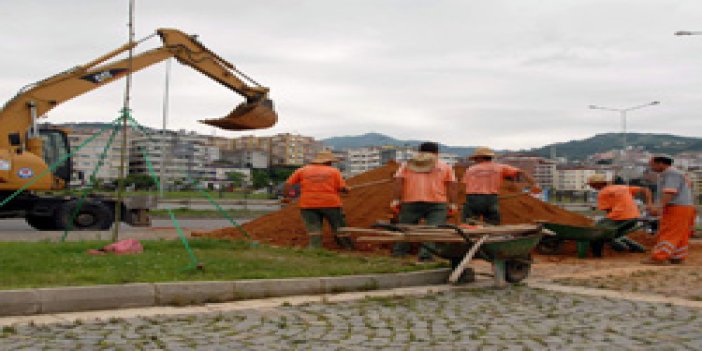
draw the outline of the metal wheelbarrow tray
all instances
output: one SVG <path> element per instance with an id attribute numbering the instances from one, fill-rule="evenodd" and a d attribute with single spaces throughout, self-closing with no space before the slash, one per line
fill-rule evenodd
<path id="1" fill-rule="evenodd" d="M 612 242 L 618 240 L 625 240 L 623 244 L 635 245 L 639 246 L 641 245 L 627 238 L 626 235 L 645 227 L 637 222 L 630 227 L 622 230 L 620 227 L 589 226 L 587 227 L 544 222 L 544 228 L 551 231 L 556 234 L 541 241 L 537 247 L 537 251 L 542 254 L 555 254 L 559 252 L 561 244 L 566 240 L 572 240 L 576 242 L 577 254 L 579 258 L 585 258 L 587 255 L 587 250 L 591 242 L 598 241 Z"/>
<path id="2" fill-rule="evenodd" d="M 491 263 L 496 285 L 502 286 L 508 283 L 518 283 L 527 277 L 530 271 L 532 261 L 530 253 L 539 242 L 545 234 L 542 224 L 533 224 L 510 225 L 477 227 L 468 229 L 451 225 L 436 226 L 410 225 L 397 225 L 385 223 L 377 223 L 373 229 L 359 228 L 340 228 L 340 232 L 365 234 L 355 239 L 359 242 L 374 243 L 393 243 L 397 242 L 420 243 L 431 243 L 438 244 L 433 248 L 429 245 L 423 246 L 435 255 L 449 260 L 453 269 L 452 276 L 460 275 L 456 282 L 465 282 L 472 279 L 472 275 L 464 274 L 463 270 L 473 255 Z"/>

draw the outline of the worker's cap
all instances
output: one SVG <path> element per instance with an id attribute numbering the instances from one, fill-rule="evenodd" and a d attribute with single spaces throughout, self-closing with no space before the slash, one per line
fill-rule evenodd
<path id="1" fill-rule="evenodd" d="M 438 158 L 438 154 L 433 152 L 420 152 L 407 162 L 407 168 L 411 171 L 419 173 L 428 173 L 432 171 L 436 166 Z"/>
<path id="2" fill-rule="evenodd" d="M 320 152 L 316 156 L 310 163 L 315 164 L 320 164 L 337 162 L 339 161 L 334 154 L 330 151 L 325 150 Z"/>
<path id="3" fill-rule="evenodd" d="M 496 155 L 494 151 L 489 148 L 485 147 L 479 147 L 475 149 L 473 153 L 469 158 L 472 159 L 483 157 L 485 157 L 494 158 Z"/>
<path id="4" fill-rule="evenodd" d="M 663 162 L 668 164 L 672 164 L 674 160 L 674 159 L 671 155 L 667 154 L 654 154 L 651 158 L 652 161 L 657 162 Z"/>
<path id="5" fill-rule="evenodd" d="M 418 151 L 421 152 L 427 152 L 437 154 L 439 153 L 439 144 L 435 142 L 423 142 L 423 143 L 419 145 Z"/>
<path id="6" fill-rule="evenodd" d="M 587 183 L 590 184 L 607 183 L 608 181 L 607 176 L 604 174 L 594 174 L 590 176 L 589 176 L 587 180 Z"/>

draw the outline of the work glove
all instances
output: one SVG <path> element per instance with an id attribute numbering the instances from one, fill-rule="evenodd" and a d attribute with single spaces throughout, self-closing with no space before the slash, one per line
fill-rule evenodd
<path id="1" fill-rule="evenodd" d="M 459 213 L 459 209 L 457 204 L 451 203 L 453 204 L 449 204 L 448 209 L 448 216 L 451 217 L 452 217 L 458 214 Z"/>
<path id="2" fill-rule="evenodd" d="M 400 201 L 396 199 L 397 200 L 393 200 L 390 204 L 390 208 L 393 213 L 397 215 L 400 213 L 401 202 Z"/>
<path id="3" fill-rule="evenodd" d="M 536 186 L 531 187 L 530 190 L 531 194 L 540 194 L 542 193 L 542 189 L 538 186 L 534 185 Z"/>

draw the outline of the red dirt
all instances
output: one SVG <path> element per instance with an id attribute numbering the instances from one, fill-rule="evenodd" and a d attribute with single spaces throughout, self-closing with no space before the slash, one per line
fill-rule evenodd
<path id="1" fill-rule="evenodd" d="M 587 226 L 592 223 L 589 218 L 562 209 L 556 206 L 543 202 L 528 195 L 515 192 L 516 187 L 507 185 L 501 194 L 506 197 L 500 201 L 500 206 L 503 224 L 531 223 L 542 220 L 556 223 Z M 277 246 L 306 246 L 307 236 L 297 206 L 293 204 L 278 211 L 263 216 L 243 225 L 246 230 L 255 240 Z M 379 220 L 388 220 L 391 216 L 389 205 L 393 196 L 393 184 L 390 182 L 362 187 L 351 191 L 350 194 L 342 197 L 348 227 L 368 227 Z M 397 163 L 391 163 L 348 179 L 348 184 L 352 187 L 371 182 L 391 179 L 398 167 Z M 194 236 L 202 236 L 222 238 L 241 238 L 242 234 L 237 228 L 229 227 L 205 233 L 193 233 Z M 373 251 L 386 249 L 387 247 L 360 245 L 359 249 L 363 251 Z M 328 248 L 336 248 L 330 235 L 324 235 L 324 246 Z M 456 167 L 457 176 L 462 176 L 464 169 Z M 461 195 L 461 202 L 466 197 Z"/>

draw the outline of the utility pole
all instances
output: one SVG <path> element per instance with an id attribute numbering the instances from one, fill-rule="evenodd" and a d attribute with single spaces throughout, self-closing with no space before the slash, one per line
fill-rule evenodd
<path id="1" fill-rule="evenodd" d="M 120 223 L 123 215 L 122 210 L 124 187 L 125 187 L 126 161 L 126 154 L 128 143 L 128 121 L 130 114 L 129 110 L 131 89 L 132 73 L 134 33 L 134 0 L 129 0 L 129 38 L 130 48 L 128 52 L 128 71 L 126 79 L 126 84 L 124 100 L 124 104 L 122 112 L 122 140 L 118 183 L 117 190 L 117 200 L 115 203 L 115 220 L 111 239 L 115 243 L 119 238 Z"/>
<path id="2" fill-rule="evenodd" d="M 160 186 L 160 197 L 164 199 L 164 193 L 167 180 L 166 177 L 166 160 L 167 162 L 166 154 L 167 142 L 166 140 L 167 122 L 169 111 L 169 92 L 171 65 L 172 60 L 168 59 L 166 63 L 166 73 L 164 94 L 162 123 L 161 142 L 161 163 L 159 179 L 160 178 L 159 184 Z"/>

